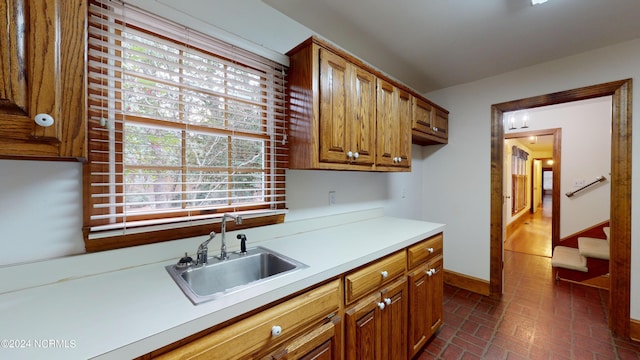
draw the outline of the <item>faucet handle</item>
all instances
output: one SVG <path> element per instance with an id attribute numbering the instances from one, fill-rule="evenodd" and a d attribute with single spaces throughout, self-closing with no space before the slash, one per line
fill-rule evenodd
<path id="1" fill-rule="evenodd" d="M 246 242 L 246 235 L 244 234 L 238 234 L 237 237 L 241 242 L 241 254 L 243 254 L 243 255 L 247 253 Z"/>

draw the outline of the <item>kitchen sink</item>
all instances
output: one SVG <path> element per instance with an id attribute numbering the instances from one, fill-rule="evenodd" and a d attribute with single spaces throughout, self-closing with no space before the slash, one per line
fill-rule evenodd
<path id="1" fill-rule="evenodd" d="M 307 265 L 262 247 L 249 248 L 246 254 L 234 253 L 229 253 L 229 260 L 220 260 L 214 257 L 209 258 L 207 265 L 182 267 L 174 265 L 165 266 L 168 272 L 187 297 L 195 304 L 217 299 L 252 287 L 263 282 L 306 268 Z"/>

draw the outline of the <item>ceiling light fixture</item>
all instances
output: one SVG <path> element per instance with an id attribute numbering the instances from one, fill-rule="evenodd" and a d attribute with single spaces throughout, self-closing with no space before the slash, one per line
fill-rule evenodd
<path id="1" fill-rule="evenodd" d="M 548 1 L 549 0 L 531 0 L 531 6 L 533 6 L 537 5 L 542 4 Z"/>

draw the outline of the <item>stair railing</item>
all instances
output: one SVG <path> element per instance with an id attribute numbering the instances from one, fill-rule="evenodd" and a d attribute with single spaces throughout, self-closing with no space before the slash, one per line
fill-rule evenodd
<path id="1" fill-rule="evenodd" d="M 591 186 L 604 181 L 607 180 L 605 176 L 598 176 L 594 181 L 590 183 L 585 185 L 578 189 L 570 192 L 567 192 L 565 195 L 568 197 L 572 197 L 577 193 L 590 187 Z"/>

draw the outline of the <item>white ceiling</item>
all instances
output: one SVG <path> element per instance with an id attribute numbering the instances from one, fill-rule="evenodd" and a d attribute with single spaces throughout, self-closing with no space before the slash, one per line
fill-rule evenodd
<path id="1" fill-rule="evenodd" d="M 423 93 L 492 76 L 498 74 L 640 37 L 640 0 L 550 0 L 546 3 L 532 7 L 528 0 L 268 0 L 262 0 L 267 4 L 395 78 Z"/>

